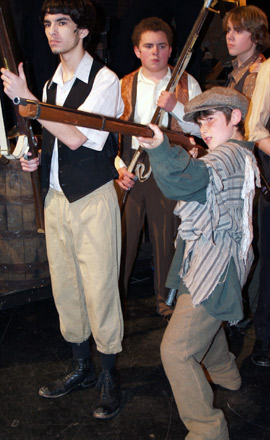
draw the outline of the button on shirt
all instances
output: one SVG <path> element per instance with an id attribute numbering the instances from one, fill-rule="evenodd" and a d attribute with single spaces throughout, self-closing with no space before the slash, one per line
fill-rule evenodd
<path id="1" fill-rule="evenodd" d="M 83 111 L 90 112 L 107 116 L 119 118 L 123 114 L 124 106 L 121 96 L 121 91 L 118 77 L 110 70 L 104 66 L 96 75 L 91 92 L 83 103 L 78 109 Z M 51 81 L 57 84 L 56 101 L 56 105 L 63 106 L 66 99 L 76 79 L 77 78 L 86 83 L 88 83 L 90 69 L 92 68 L 93 59 L 86 51 L 72 79 L 63 84 L 62 64 L 59 65 Z M 89 148 L 99 151 L 102 150 L 108 136 L 108 132 L 82 127 L 77 127 L 88 139 L 83 146 Z M 50 176 L 50 186 L 58 191 L 62 191 L 59 183 L 58 174 L 59 170 L 58 163 L 58 141 L 56 137 L 52 158 Z M 46 92 L 46 82 L 43 92 L 43 100 L 45 103 L 47 99 Z"/>

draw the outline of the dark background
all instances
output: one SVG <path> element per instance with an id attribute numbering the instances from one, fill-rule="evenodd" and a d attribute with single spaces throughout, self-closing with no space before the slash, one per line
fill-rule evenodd
<path id="1" fill-rule="evenodd" d="M 203 0 L 92 0 L 96 7 L 98 19 L 93 36 L 88 49 L 95 57 L 99 58 L 121 77 L 139 67 L 139 62 L 134 54 L 131 40 L 131 36 L 134 26 L 143 18 L 155 15 L 161 17 L 171 25 L 175 35 L 172 55 L 170 62 L 173 66 L 183 47 L 203 4 Z M 59 61 L 57 56 L 52 55 L 45 36 L 43 26 L 39 19 L 40 11 L 43 0 L 0 0 L 0 5 L 3 11 L 16 61 L 23 61 L 29 87 L 34 94 L 40 99 L 42 95 L 43 85 L 53 74 Z M 230 70 L 230 57 L 227 52 L 220 16 L 210 12 L 194 48 L 194 52 L 187 69 L 199 82 L 204 90 L 206 77 L 216 64 L 220 61 L 224 68 L 220 81 L 226 77 Z M 257 0 L 246 4 L 255 4 L 265 11 L 270 17 L 270 5 L 262 0 Z M 7 132 L 14 124 L 14 120 L 9 111 L 5 113 Z M 0 96 L 5 108 L 9 105 L 7 99 L 3 95 L 2 85 L 0 85 Z M 224 1 L 225 10 L 231 9 L 236 4 Z"/>
<path id="2" fill-rule="evenodd" d="M 181 51 L 203 4 L 202 0 L 104 0 L 92 0 L 97 9 L 98 19 L 90 50 L 95 52 L 105 63 L 121 77 L 138 67 L 138 63 L 133 51 L 131 36 L 134 26 L 143 18 L 155 15 L 161 17 L 173 27 L 175 34 L 173 55 L 171 60 L 172 64 Z M 19 47 L 19 60 L 25 61 L 28 79 L 33 92 L 41 96 L 43 86 L 46 80 L 53 74 L 58 61 L 57 57 L 51 54 L 44 32 L 43 26 L 39 20 L 40 11 L 43 0 L 0 0 L 0 4 L 6 17 L 12 15 L 17 41 L 14 41 L 14 47 Z M 215 57 L 220 51 L 220 57 L 224 59 L 224 39 L 220 38 L 216 42 L 216 32 L 220 32 L 220 36 L 222 36 L 221 22 L 215 14 L 211 13 L 195 48 L 195 52 L 188 69 L 200 81 L 200 63 L 193 62 L 199 50 L 206 31 L 212 26 L 213 16 L 216 23 L 217 21 L 213 38 L 209 38 L 210 42 L 215 44 Z M 247 4 L 256 4 L 270 16 L 270 3 L 260 0 L 251 2 L 247 0 Z M 227 10 L 235 5 L 233 3 L 223 2 Z"/>

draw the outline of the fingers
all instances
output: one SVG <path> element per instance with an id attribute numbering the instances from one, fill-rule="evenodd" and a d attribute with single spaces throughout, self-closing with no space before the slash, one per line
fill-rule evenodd
<path id="1" fill-rule="evenodd" d="M 6 92 L 7 89 L 10 83 L 10 80 L 8 74 L 9 71 L 7 69 L 3 68 L 1 68 L 1 78 L 3 82 L 4 91 Z"/>
<path id="2" fill-rule="evenodd" d="M 175 106 L 177 101 L 175 93 L 166 91 L 162 91 L 157 102 L 158 107 L 159 107 L 163 109 L 168 112 L 172 112 Z"/>
<path id="3" fill-rule="evenodd" d="M 190 151 L 189 149 L 189 153 L 191 157 L 196 158 L 198 157 L 198 153 L 199 151 L 198 147 L 193 147 Z"/>
<path id="4" fill-rule="evenodd" d="M 127 186 L 122 180 L 118 179 L 116 181 L 121 188 L 126 191 L 127 191 L 132 187 Z"/>
<path id="5" fill-rule="evenodd" d="M 19 71 L 19 75 L 17 75 L 4 68 L 1 69 L 1 78 L 3 81 L 4 91 L 10 99 L 14 99 L 15 96 L 23 97 L 25 98 L 30 97 L 29 94 L 30 93 L 27 87 L 27 85 L 22 63 L 20 63 L 18 67 Z"/>
<path id="6" fill-rule="evenodd" d="M 163 141 L 164 137 L 162 132 L 157 125 L 151 124 L 149 124 L 149 127 L 153 130 L 154 134 L 154 135 L 152 138 L 140 137 L 137 138 L 140 143 L 144 148 L 148 149 L 152 149 L 158 147 Z"/>
<path id="7" fill-rule="evenodd" d="M 134 179 L 137 177 L 132 173 L 128 171 L 126 167 L 123 167 L 119 169 L 118 168 L 119 178 L 117 181 L 120 187 L 126 190 L 127 190 L 133 187 L 135 183 Z"/>
<path id="8" fill-rule="evenodd" d="M 30 159 L 26 159 L 24 156 L 20 158 L 20 161 L 22 170 L 28 172 L 32 172 L 37 170 L 39 165 L 39 157 L 34 158 L 29 160 Z M 29 151 L 27 154 L 30 158 L 31 154 Z"/>
<path id="9" fill-rule="evenodd" d="M 134 187 L 135 183 L 135 181 L 130 179 L 124 179 L 126 178 L 120 179 L 120 178 L 116 180 L 116 181 L 121 188 L 125 190 L 129 190 Z"/>
<path id="10" fill-rule="evenodd" d="M 191 136 L 189 138 L 190 143 L 194 145 L 195 147 L 196 143 L 195 139 Z"/>
<path id="11" fill-rule="evenodd" d="M 149 126 L 153 131 L 155 136 L 153 137 L 163 138 L 163 134 L 159 127 L 157 125 L 153 124 L 149 124 Z"/>
<path id="12" fill-rule="evenodd" d="M 135 174 L 132 173 L 127 170 L 128 169 L 124 167 L 123 169 L 122 167 L 123 173 L 122 172 L 123 176 L 124 176 L 130 179 L 131 180 L 133 180 L 135 178 Z"/>
<path id="13" fill-rule="evenodd" d="M 18 67 L 18 71 L 19 75 L 22 80 L 26 81 L 26 77 L 25 76 L 23 67 L 23 63 L 21 63 L 23 62 L 19 63 Z"/>
<path id="14" fill-rule="evenodd" d="M 126 189 L 130 189 L 130 188 L 134 187 L 135 183 L 135 181 L 134 180 L 127 177 L 121 180 L 121 181 L 123 185 L 124 185 Z"/>

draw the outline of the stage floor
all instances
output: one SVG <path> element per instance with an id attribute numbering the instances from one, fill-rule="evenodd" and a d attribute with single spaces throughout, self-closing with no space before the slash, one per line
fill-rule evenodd
<path id="1" fill-rule="evenodd" d="M 122 398 L 121 411 L 114 419 L 107 421 L 100 421 L 93 418 L 92 414 L 96 401 L 95 390 L 88 389 L 71 393 L 61 398 L 47 400 L 38 396 L 38 389 L 54 378 L 65 369 L 65 363 L 71 355 L 69 348 L 60 335 L 57 315 L 52 298 L 0 311 L 0 392 L 1 400 L 0 423 L 0 440 L 184 440 L 187 431 L 179 418 L 170 387 L 161 364 L 159 348 L 163 333 L 167 323 L 163 318 L 152 316 L 155 309 L 152 278 L 153 274 L 149 255 L 145 255 L 138 263 L 133 274 L 125 316 L 125 333 L 123 345 L 123 352 L 119 355 L 117 365 L 121 376 L 122 386 Z M 231 350 L 237 355 L 237 361 L 243 380 L 242 388 L 237 393 L 218 388 L 214 390 L 216 406 L 224 411 L 229 424 L 230 440 L 270 440 L 270 369 L 258 367 L 252 364 L 250 356 L 254 342 L 254 330 L 251 324 L 246 330 L 233 333 L 229 338 Z M 93 355 L 99 369 L 98 358 L 92 341 Z"/>

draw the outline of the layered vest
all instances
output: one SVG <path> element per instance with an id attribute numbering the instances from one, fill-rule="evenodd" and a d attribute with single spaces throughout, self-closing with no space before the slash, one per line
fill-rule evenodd
<path id="1" fill-rule="evenodd" d="M 255 191 L 254 177 L 259 187 L 259 172 L 253 153 L 236 141 L 232 141 L 219 146 L 208 154 L 200 159 L 205 162 L 208 169 L 210 179 L 206 194 L 207 198 L 206 204 L 201 204 L 196 201 L 185 202 L 181 201 L 177 203 L 174 213 L 180 217 L 181 221 L 178 232 L 178 237 L 185 241 L 185 249 L 181 269 L 179 274 L 191 295 L 193 304 L 197 305 L 208 298 L 220 282 L 222 275 L 232 257 L 235 264 L 240 286 L 243 287 L 250 269 L 253 259 L 253 253 L 251 245 L 253 236 L 252 231 L 252 203 Z M 223 281 L 225 282 L 226 272 Z"/>
<path id="2" fill-rule="evenodd" d="M 72 150 L 62 142 L 58 140 L 59 183 L 64 194 L 70 203 L 75 201 L 85 196 L 113 179 L 119 177 L 114 165 L 114 158 L 117 153 L 117 144 L 114 139 L 113 135 L 109 135 L 102 151 L 98 151 L 82 146 L 75 150 Z M 76 109 L 81 106 L 90 93 L 97 73 L 103 66 L 94 59 L 87 84 L 77 78 L 76 79 L 65 101 L 63 106 L 69 108 Z M 44 128 L 43 135 L 41 163 L 41 181 L 43 200 L 44 200 L 49 188 L 51 163 L 55 137 Z M 51 83 L 50 87 L 47 85 L 47 102 L 55 105 L 57 84 Z"/>
<path id="3" fill-rule="evenodd" d="M 122 114 L 121 119 L 126 120 L 134 121 L 135 108 L 137 96 L 137 81 L 138 77 L 139 69 L 126 76 L 121 80 L 121 93 L 125 108 L 123 115 Z M 188 76 L 186 72 L 184 72 L 175 90 L 177 100 L 184 104 L 188 102 L 189 98 L 188 89 Z M 120 143 L 120 155 L 123 160 L 127 164 L 129 164 L 131 160 L 134 153 L 134 150 L 131 149 L 131 136 L 125 136 L 121 136 Z M 179 132 L 183 131 L 175 119 L 169 115 L 169 124 L 168 128 Z"/>
<path id="4" fill-rule="evenodd" d="M 228 76 L 228 80 L 225 86 L 231 88 L 233 88 L 240 92 L 244 94 L 249 98 L 251 98 L 255 87 L 256 79 L 258 71 L 260 66 L 265 60 L 264 54 L 255 53 L 251 58 L 247 64 L 240 67 L 240 71 L 242 71 L 242 75 L 239 77 L 239 73 L 236 74 L 235 72 L 239 72 L 239 68 L 237 68 L 237 60 L 233 60 L 233 70 Z"/>

